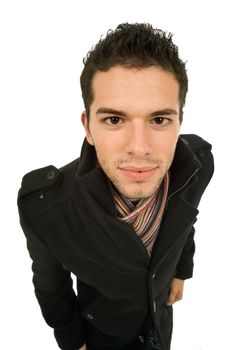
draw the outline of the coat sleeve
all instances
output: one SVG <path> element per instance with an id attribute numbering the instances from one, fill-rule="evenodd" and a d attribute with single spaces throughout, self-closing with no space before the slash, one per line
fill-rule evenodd
<path id="1" fill-rule="evenodd" d="M 211 179 L 213 175 L 214 171 L 214 160 L 213 155 L 210 148 L 204 149 L 196 151 L 196 155 L 201 163 L 201 167 L 195 189 L 188 189 L 187 200 L 194 204 L 198 207 L 203 194 Z M 193 225 L 190 230 L 189 234 L 184 246 L 181 254 L 180 259 L 177 265 L 176 278 L 182 279 L 184 280 L 193 277 L 193 268 L 194 266 L 193 257 L 195 253 L 195 243 L 194 238 L 195 230 Z"/>
<path id="2" fill-rule="evenodd" d="M 76 350 L 82 347 L 85 342 L 85 325 L 80 312 L 79 305 L 76 295 L 72 287 L 73 283 L 70 273 L 62 265 L 51 253 L 45 243 L 32 228 L 30 223 L 19 206 L 20 223 L 27 240 L 27 247 L 32 260 L 33 282 L 35 289 L 35 294 L 41 309 L 42 314 L 47 324 L 54 329 L 54 334 L 59 347 L 64 350 Z"/>
<path id="3" fill-rule="evenodd" d="M 194 238 L 195 230 L 193 225 L 192 227 L 182 251 L 180 259 L 177 265 L 176 273 L 175 277 L 183 280 L 191 278 L 193 275 L 193 267 L 194 265 L 193 258 L 195 251 L 195 245 Z"/>

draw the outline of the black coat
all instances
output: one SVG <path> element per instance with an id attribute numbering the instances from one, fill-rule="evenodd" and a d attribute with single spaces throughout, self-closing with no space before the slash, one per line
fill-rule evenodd
<path id="1" fill-rule="evenodd" d="M 194 240 L 194 225 L 198 212 L 197 208 L 203 193 L 212 176 L 214 168 L 211 145 L 196 135 L 180 135 L 170 170 L 170 184 L 167 203 L 157 238 L 150 259 L 145 248 L 135 232 L 132 226 L 118 219 L 109 181 L 101 169 L 95 166 L 95 149 L 84 141 L 80 158 L 58 169 L 52 165 L 29 172 L 23 177 L 21 187 L 18 193 L 18 206 L 21 226 L 26 236 L 28 249 L 32 260 L 33 280 L 36 295 L 46 322 L 53 328 L 55 336 L 60 348 L 67 350 L 77 350 L 85 341 L 85 323 L 89 322 L 103 332 L 118 337 L 135 337 L 147 313 L 151 315 L 163 350 L 169 349 L 172 329 L 172 308 L 165 305 L 171 281 L 174 277 L 185 279 L 192 277 L 193 270 Z M 77 277 L 78 296 L 73 292 L 71 273 Z"/>

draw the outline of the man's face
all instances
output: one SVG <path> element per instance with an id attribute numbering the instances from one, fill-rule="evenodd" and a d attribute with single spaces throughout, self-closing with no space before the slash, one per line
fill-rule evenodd
<path id="1" fill-rule="evenodd" d="M 152 195 L 160 185 L 172 162 L 180 130 L 179 111 L 179 84 L 171 74 L 156 66 L 140 69 L 128 68 L 121 66 L 116 66 L 105 72 L 97 72 L 94 76 L 92 86 L 94 94 L 94 99 L 90 107 L 90 120 L 88 125 L 86 113 L 82 113 L 82 122 L 85 129 L 87 141 L 95 147 L 98 160 L 104 172 L 121 193 L 130 199 L 146 198 Z"/>

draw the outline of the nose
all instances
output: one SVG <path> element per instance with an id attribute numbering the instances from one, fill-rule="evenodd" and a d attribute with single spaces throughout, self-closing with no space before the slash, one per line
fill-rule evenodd
<path id="1" fill-rule="evenodd" d="M 125 146 L 125 151 L 130 155 L 140 158 L 150 155 L 151 151 L 150 143 L 149 130 L 148 131 L 146 124 L 141 121 L 137 121 L 139 122 L 134 123 L 130 126 L 128 134 L 125 141 L 126 141 Z"/>

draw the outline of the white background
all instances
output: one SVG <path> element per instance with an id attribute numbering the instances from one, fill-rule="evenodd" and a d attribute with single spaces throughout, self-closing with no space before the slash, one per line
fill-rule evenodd
<path id="1" fill-rule="evenodd" d="M 31 267 L 24 236 L 19 224 L 16 201 L 22 177 L 26 172 L 52 164 L 59 168 L 79 156 L 84 135 L 80 121 L 80 115 L 83 108 L 79 83 L 83 57 L 107 30 L 123 22 L 149 22 L 155 27 L 174 33 L 173 41 L 179 46 L 181 58 L 187 62 L 189 86 L 182 133 L 197 133 L 212 143 L 215 160 L 215 174 L 200 204 L 200 212 L 196 228 L 196 246 L 194 278 L 186 282 L 184 299 L 174 306 L 174 326 L 172 350 L 242 350 L 241 329 L 242 294 L 241 271 L 241 166 L 241 84 L 242 72 L 241 35 L 242 31 L 239 1 L 190 1 L 124 0 L 120 1 L 42 0 L 7 0 L 0 3 L 0 85 L 1 199 L 1 287 L 0 291 L 1 349 L 57 349 L 52 330 L 45 324 L 33 292 Z"/>

